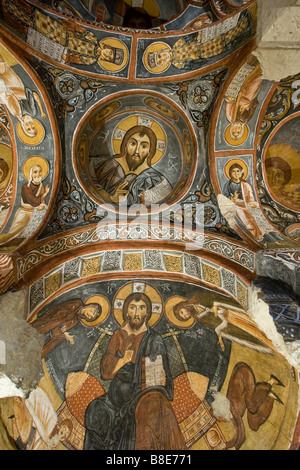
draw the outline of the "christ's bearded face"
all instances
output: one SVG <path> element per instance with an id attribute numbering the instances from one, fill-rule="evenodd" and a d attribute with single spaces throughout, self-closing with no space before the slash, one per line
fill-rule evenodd
<path id="1" fill-rule="evenodd" d="M 147 306 L 145 302 L 142 300 L 136 301 L 138 300 L 133 300 L 129 303 L 128 307 L 127 316 L 130 327 L 134 330 L 139 330 L 145 322 L 147 318 L 148 314 Z"/>
<path id="2" fill-rule="evenodd" d="M 138 167 L 142 165 L 148 157 L 150 152 L 150 141 L 149 136 L 136 133 L 128 141 L 126 147 L 126 160 L 130 171 L 135 171 Z"/>

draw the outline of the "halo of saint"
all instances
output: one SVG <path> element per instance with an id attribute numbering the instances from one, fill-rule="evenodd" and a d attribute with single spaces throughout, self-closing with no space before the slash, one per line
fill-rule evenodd
<path id="1" fill-rule="evenodd" d="M 192 327 L 195 323 L 195 318 L 190 317 L 185 320 L 184 318 L 179 318 L 177 312 L 180 310 L 181 306 L 185 306 L 187 303 L 187 299 L 181 296 L 173 296 L 166 301 L 165 308 L 165 314 L 168 320 L 175 326 L 184 329 L 188 329 Z"/>
<path id="2" fill-rule="evenodd" d="M 105 70 L 109 72 L 118 72 L 122 70 L 128 63 L 129 57 L 129 53 L 128 49 L 124 43 L 118 39 L 110 37 L 102 40 L 99 44 L 101 51 L 110 51 L 111 55 L 109 57 L 103 52 L 99 57 L 98 62 L 101 67 Z"/>
<path id="3" fill-rule="evenodd" d="M 35 166 L 35 165 L 39 166 L 42 170 L 41 177 L 42 181 L 46 178 L 49 172 L 49 164 L 43 157 L 37 156 L 33 156 L 29 158 L 28 158 L 24 164 L 23 169 L 23 174 L 27 181 L 30 181 L 30 174 L 31 168 Z"/>
<path id="4" fill-rule="evenodd" d="M 228 144 L 235 147 L 242 145 L 247 139 L 249 135 L 249 128 L 247 124 L 243 123 L 239 126 L 241 126 L 237 132 L 231 123 L 226 129 L 225 132 L 225 139 Z"/>
<path id="5" fill-rule="evenodd" d="M 166 71 L 171 65 L 171 60 L 164 60 L 165 56 L 170 58 L 172 51 L 171 47 L 167 44 L 163 42 L 155 42 L 149 46 L 146 50 L 144 54 L 143 61 L 145 68 L 153 74 L 160 74 Z"/>
<path id="6" fill-rule="evenodd" d="M 241 159 L 230 159 L 225 166 L 225 169 L 224 169 L 226 177 L 230 180 L 231 179 L 230 170 L 231 167 L 236 164 L 241 166 L 241 167 L 243 171 L 243 179 L 246 180 L 248 176 L 249 172 L 249 169 L 247 164 Z"/>
<path id="7" fill-rule="evenodd" d="M 151 300 L 152 306 L 152 313 L 149 319 L 148 323 L 150 327 L 154 326 L 160 319 L 162 315 L 163 311 L 163 301 L 160 294 L 156 288 L 147 283 L 138 281 L 126 284 L 118 291 L 114 299 L 113 306 L 113 314 L 116 321 L 120 326 L 124 324 L 123 311 L 123 306 L 128 296 L 134 293 L 140 294 L 144 294 Z"/>

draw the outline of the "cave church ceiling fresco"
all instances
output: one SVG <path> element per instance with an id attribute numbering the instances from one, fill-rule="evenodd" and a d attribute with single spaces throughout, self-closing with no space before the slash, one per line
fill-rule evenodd
<path id="1" fill-rule="evenodd" d="M 255 53 L 258 15 L 256 0 L 93 0 L 0 0 L 0 294 L 13 290 L 25 293 L 24 320 L 43 336 L 44 344 L 41 354 L 43 377 L 25 397 L 16 396 L 0 401 L 0 446 L 23 450 L 273 450 L 297 448 L 299 431 L 297 426 L 299 385 L 297 367 L 282 351 L 293 347 L 299 339 L 299 299 L 286 275 L 286 285 L 272 283 L 272 273 L 261 279 L 256 272 L 258 256 L 297 265 L 299 261 L 300 205 L 299 75 L 278 82 L 266 80 Z M 258 288 L 279 341 L 273 340 L 260 324 L 260 313 L 253 299 Z"/>

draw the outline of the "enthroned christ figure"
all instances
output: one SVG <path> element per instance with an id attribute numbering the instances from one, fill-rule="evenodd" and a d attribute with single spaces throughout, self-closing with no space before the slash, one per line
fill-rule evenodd
<path id="1" fill-rule="evenodd" d="M 166 347 L 162 337 L 149 326 L 149 322 L 152 312 L 152 305 L 148 296 L 141 293 L 132 293 L 126 299 L 123 306 L 123 314 L 124 324 L 114 332 L 106 351 L 102 358 L 100 367 L 102 379 L 111 381 L 106 395 L 95 399 L 89 406 L 86 412 L 85 421 L 86 432 L 84 450 L 175 450 L 186 449 L 185 442 L 174 413 L 171 403 L 173 396 L 173 380 L 170 372 Z"/>

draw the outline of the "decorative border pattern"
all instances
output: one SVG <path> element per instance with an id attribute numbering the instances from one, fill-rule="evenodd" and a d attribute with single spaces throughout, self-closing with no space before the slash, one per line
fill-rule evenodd
<path id="1" fill-rule="evenodd" d="M 84 279 L 88 280 L 103 275 L 112 274 L 112 275 L 128 273 L 129 277 L 133 272 L 149 278 L 149 270 L 151 276 L 155 278 L 155 273 L 160 274 L 164 273 L 171 274 L 176 274 L 187 277 L 198 282 L 201 281 L 209 286 L 223 290 L 232 296 L 247 310 L 249 302 L 249 286 L 235 273 L 212 262 L 197 256 L 176 251 L 146 249 L 144 250 L 129 250 L 103 251 L 75 258 L 62 264 L 39 279 L 29 287 L 28 306 L 28 317 L 32 315 L 34 311 L 48 300 L 61 289 L 70 286 L 75 282 Z"/>
<path id="2" fill-rule="evenodd" d="M 230 260 L 243 267 L 251 272 L 255 272 L 255 253 L 248 249 L 237 244 L 221 239 L 191 231 L 167 227 L 151 227 L 139 224 L 140 225 L 131 225 L 92 228 L 78 233 L 66 235 L 48 242 L 34 249 L 22 257 L 18 258 L 17 270 L 17 274 L 19 281 L 28 272 L 44 261 L 54 256 L 78 247 L 87 246 L 100 242 L 105 242 L 110 240 L 117 241 L 140 240 L 151 241 L 159 241 L 163 240 L 187 244 L 189 248 L 206 250 Z"/>

